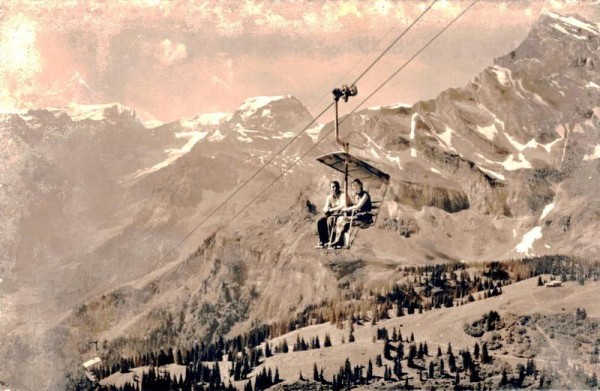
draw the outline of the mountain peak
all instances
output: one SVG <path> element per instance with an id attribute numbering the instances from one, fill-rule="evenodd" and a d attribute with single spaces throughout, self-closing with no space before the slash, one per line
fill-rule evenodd
<path id="1" fill-rule="evenodd" d="M 295 131 L 311 122 L 313 118 L 307 108 L 296 98 L 291 95 L 284 95 L 280 96 L 259 96 L 246 99 L 233 114 L 227 124 L 231 130 L 240 134 L 240 141 L 250 142 L 256 138 L 269 139 L 273 137 L 287 138 L 292 137 Z M 253 133 L 251 138 L 248 132 Z"/>
<path id="2" fill-rule="evenodd" d="M 298 100 L 290 95 L 285 95 L 283 96 L 262 96 L 252 97 L 247 99 L 242 103 L 237 112 L 239 112 L 242 119 L 245 120 L 250 118 L 256 115 L 260 109 L 269 110 L 266 108 L 275 102 L 278 102 L 288 100 Z M 261 112 L 260 115 L 269 115 L 265 112 Z"/>

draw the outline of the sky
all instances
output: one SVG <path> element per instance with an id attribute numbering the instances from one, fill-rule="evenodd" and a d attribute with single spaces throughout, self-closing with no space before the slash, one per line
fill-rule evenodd
<path id="1" fill-rule="evenodd" d="M 86 104 L 117 102 L 133 108 L 142 119 L 168 121 L 213 112 L 234 112 L 249 96 L 294 95 L 315 115 L 329 103 L 333 86 L 352 82 L 432 1 L 360 1 L 237 0 L 233 1 L 86 0 L 3 0 L 0 4 L 0 111 L 65 106 L 73 103 Z M 371 106 L 407 103 L 433 98 L 445 88 L 462 86 L 497 58 L 508 53 L 521 42 L 544 9 L 564 14 L 577 14 L 585 18 L 598 18 L 600 2 L 570 0 L 502 1 L 481 0 L 446 32 L 364 105 Z M 358 84 L 359 99 L 367 96 L 441 29 L 472 2 L 438 0 L 433 7 Z"/>

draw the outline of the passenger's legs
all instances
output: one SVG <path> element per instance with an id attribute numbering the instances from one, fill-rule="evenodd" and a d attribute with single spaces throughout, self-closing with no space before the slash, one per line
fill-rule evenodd
<path id="1" fill-rule="evenodd" d="M 319 243 L 321 244 L 325 244 L 329 242 L 329 221 L 332 217 L 333 216 L 326 217 L 328 216 L 323 216 L 318 220 L 317 225 L 317 227 L 319 239 Z"/>

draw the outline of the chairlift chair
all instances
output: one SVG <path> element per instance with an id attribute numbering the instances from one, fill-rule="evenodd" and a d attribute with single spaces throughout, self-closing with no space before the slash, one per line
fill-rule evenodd
<path id="1" fill-rule="evenodd" d="M 344 86 L 340 89 L 334 89 L 333 92 L 335 104 L 335 130 L 336 142 L 343 147 L 343 151 L 334 152 L 317 158 L 318 161 L 339 172 L 344 174 L 344 193 L 349 200 L 348 189 L 349 180 L 359 179 L 363 182 L 370 185 L 369 190 L 371 197 L 372 208 L 370 212 L 363 212 L 355 213 L 354 210 L 350 216 L 350 230 L 346 233 L 345 240 L 345 248 L 350 248 L 358 233 L 358 229 L 366 229 L 375 224 L 388 188 L 390 176 L 386 173 L 366 162 L 349 153 L 349 143 L 340 140 L 339 133 L 338 100 L 342 97 L 346 103 L 349 97 L 357 95 L 357 90 L 355 86 L 348 87 Z M 356 219 L 362 214 L 370 214 L 372 218 L 367 222 L 362 219 Z M 380 198 L 373 199 L 373 187 L 379 187 L 379 194 Z"/>

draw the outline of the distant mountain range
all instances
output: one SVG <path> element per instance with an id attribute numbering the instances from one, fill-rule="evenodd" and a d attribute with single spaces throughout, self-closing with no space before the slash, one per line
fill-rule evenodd
<path id="1" fill-rule="evenodd" d="M 521 45 L 473 78 L 466 87 L 444 90 L 436 99 L 413 104 L 366 109 L 346 117 L 340 130 L 352 146 L 351 152 L 390 174 L 392 180 L 376 227 L 361 231 L 352 251 L 328 252 L 314 250 L 316 217 L 306 205 L 315 204 L 320 208 L 334 173 L 313 159 L 339 148 L 328 138 L 234 221 L 228 221 L 333 126 L 316 123 L 171 255 L 171 250 L 207 215 L 313 119 L 306 107 L 293 96 L 248 98 L 233 114 L 204 115 L 147 128 L 130 108 L 115 104 L 32 110 L 0 115 L 0 249 L 4 327 L 7 335 L 38 334 L 55 327 L 71 335 L 71 341 L 144 335 L 160 328 L 158 313 L 181 319 L 177 338 L 187 341 L 243 330 L 255 320 L 270 321 L 337 294 L 340 280 L 365 283 L 390 277 L 398 265 L 509 259 L 541 254 L 570 254 L 593 259 L 600 249 L 600 94 L 599 26 L 575 17 L 545 13 Z M 86 301 L 89 315 L 83 324 L 71 311 Z"/>

